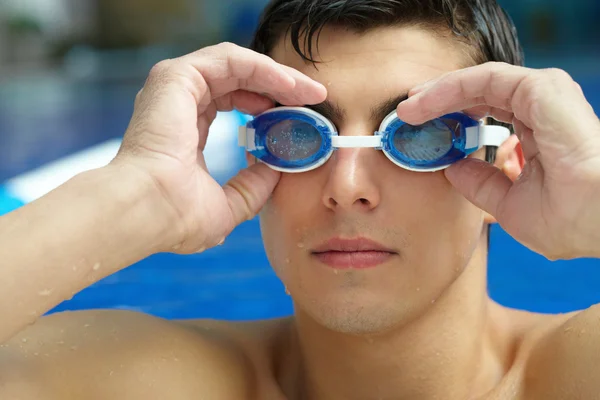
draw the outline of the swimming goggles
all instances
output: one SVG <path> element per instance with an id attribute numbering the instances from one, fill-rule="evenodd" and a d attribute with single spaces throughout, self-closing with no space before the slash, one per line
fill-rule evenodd
<path id="1" fill-rule="evenodd" d="M 372 136 L 339 136 L 336 128 L 331 121 L 313 110 L 302 107 L 277 107 L 260 114 L 239 129 L 239 144 L 259 160 L 275 170 L 290 173 L 298 173 L 313 170 L 324 164 L 337 148 L 373 148 L 382 151 L 394 164 L 407 170 L 421 172 L 431 172 L 441 170 L 485 146 L 500 146 L 511 134 L 507 128 L 496 126 L 488 126 L 461 113 L 452 113 L 416 126 L 410 125 L 400 120 L 395 111 L 391 113 L 384 119 L 379 128 Z"/>

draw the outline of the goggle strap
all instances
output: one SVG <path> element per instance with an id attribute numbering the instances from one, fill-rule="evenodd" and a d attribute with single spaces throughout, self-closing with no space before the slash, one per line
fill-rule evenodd
<path id="1" fill-rule="evenodd" d="M 332 148 L 380 148 L 382 145 L 382 137 L 377 135 L 375 136 L 338 136 L 336 135 L 331 137 Z"/>
<path id="2" fill-rule="evenodd" d="M 502 145 L 510 136 L 510 131 L 507 127 L 487 125 L 480 128 L 480 135 L 479 139 L 480 147 L 487 146 L 494 146 L 498 147 Z"/>
<path id="3" fill-rule="evenodd" d="M 240 126 L 238 132 L 238 145 L 241 147 L 245 147 L 248 151 L 252 151 L 256 149 L 255 140 L 255 129 L 245 126 Z"/>
<path id="4" fill-rule="evenodd" d="M 494 146 L 499 147 L 510 135 L 510 129 L 500 126 L 484 125 L 486 126 L 477 126 L 466 128 L 466 138 L 465 149 L 467 150 L 477 148 L 481 148 L 485 146 Z"/>

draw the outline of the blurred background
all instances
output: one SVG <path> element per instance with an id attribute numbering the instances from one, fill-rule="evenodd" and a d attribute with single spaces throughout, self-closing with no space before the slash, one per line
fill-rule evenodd
<path id="1" fill-rule="evenodd" d="M 0 215 L 42 195 L 80 170 L 102 165 L 115 153 L 132 111 L 133 100 L 152 65 L 164 58 L 174 57 L 225 40 L 247 46 L 266 0 L 0 0 Z M 139 310 L 167 318 L 216 318 L 239 320 L 284 316 L 293 312 L 290 299 L 273 273 L 264 254 L 257 220 L 252 220 L 238 227 L 222 246 L 195 256 L 156 255 L 97 283 L 59 306 L 55 311 L 88 308 L 118 308 Z M 499 0 L 514 19 L 525 47 L 527 65 L 531 67 L 557 67 L 565 69 L 579 82 L 596 111 L 600 112 L 600 0 Z M 584 260 L 551 263 L 520 246 L 496 226 L 493 230 L 490 257 L 489 291 L 492 297 L 504 305 L 535 311 L 556 313 L 584 308 L 600 302 L 600 260 Z M 207 147 L 207 162 L 212 173 L 223 183 L 244 165 L 243 154 L 236 146 L 237 127 L 246 117 L 236 113 L 219 114 Z"/>

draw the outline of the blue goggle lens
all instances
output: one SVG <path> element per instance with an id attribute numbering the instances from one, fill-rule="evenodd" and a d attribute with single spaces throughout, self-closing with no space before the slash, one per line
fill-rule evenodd
<path id="1" fill-rule="evenodd" d="M 266 133 L 265 144 L 267 149 L 273 156 L 286 161 L 301 161 L 313 157 L 322 147 L 323 138 L 319 130 L 314 126 L 306 122 L 298 120 L 284 120 L 271 126 Z"/>
<path id="2" fill-rule="evenodd" d="M 394 133 L 392 142 L 397 151 L 406 157 L 417 162 L 430 162 L 439 160 L 448 154 L 453 148 L 455 138 L 460 132 L 460 124 L 456 121 L 448 119 L 438 119 L 416 126 L 405 124 L 401 125 Z"/>

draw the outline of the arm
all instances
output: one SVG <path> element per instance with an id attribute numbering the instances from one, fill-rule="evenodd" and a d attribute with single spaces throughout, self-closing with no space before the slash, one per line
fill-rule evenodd
<path id="1" fill-rule="evenodd" d="M 153 68 L 144 87 L 136 97 L 134 114 L 118 155 L 108 167 L 82 174 L 38 201 L 0 219 L 0 344 L 4 342 L 54 306 L 89 285 L 153 253 L 161 251 L 175 251 L 184 254 L 198 252 L 218 244 L 240 223 L 254 216 L 266 201 L 279 179 L 279 174 L 259 163 L 243 171 L 222 188 L 208 173 L 202 153 L 211 124 L 218 112 L 238 108 L 251 113 L 259 113 L 273 106 L 273 100 L 259 93 L 269 93 L 275 100 L 288 104 L 315 104 L 326 97 L 325 88 L 306 76 L 267 57 L 231 44 L 221 44 L 172 60 L 163 61 Z"/>
<path id="2" fill-rule="evenodd" d="M 0 219 L 0 398 L 43 399 L 96 398 L 190 398 L 200 396 L 217 399 L 246 398 L 248 366 L 242 354 L 226 343 L 216 343 L 209 337 L 168 328 L 173 325 L 152 317 L 129 313 L 126 318 L 98 318 L 98 325 L 88 332 L 82 326 L 81 313 L 57 314 L 35 321 L 40 315 L 88 285 L 156 252 L 171 251 L 183 254 L 195 253 L 216 245 L 240 223 L 254 216 L 268 199 L 279 179 L 279 174 L 259 162 L 242 171 L 223 187 L 209 175 L 202 153 L 211 124 L 218 111 L 230 111 L 235 108 L 255 115 L 273 106 L 273 100 L 287 105 L 316 104 L 326 99 L 326 89 L 308 77 L 269 58 L 231 44 L 223 44 L 204 49 L 177 59 L 162 62 L 152 69 L 145 85 L 136 98 L 134 114 L 118 155 L 108 167 L 81 174 L 41 199 Z M 120 380 L 100 376 L 111 366 L 125 364 L 126 360 L 141 361 L 120 375 Z M 180 383 L 186 383 L 183 395 L 164 391 Z M 169 359 L 175 349 L 183 356 Z"/>
<path id="3" fill-rule="evenodd" d="M 39 400 L 119 400 L 190 399 L 205 398 L 213 400 L 251 399 L 254 379 L 252 368 L 242 350 L 227 338 L 227 332 L 221 331 L 215 336 L 217 327 L 211 325 L 211 335 L 204 335 L 202 329 L 193 329 L 158 318 L 136 312 L 112 310 L 95 310 L 70 313 L 56 313 L 42 319 L 16 336 L 0 349 L 0 399 Z"/>
<path id="4" fill-rule="evenodd" d="M 156 186 L 144 175 L 131 168 L 112 165 L 104 168 L 84 173 L 37 201 L 0 218 L 0 321 L 0 344 L 4 342 L 62 301 L 95 282 L 153 253 L 168 250 L 160 245 L 176 242 L 175 231 L 169 224 L 175 219 L 157 193 Z"/>
<path id="5" fill-rule="evenodd" d="M 455 111 L 463 111 L 479 118 L 490 116 L 500 121 L 512 124 L 519 139 L 525 160 L 523 172 L 514 182 L 497 168 L 480 160 L 470 159 L 463 160 L 447 169 L 444 174 L 453 186 L 476 206 L 492 215 L 509 234 L 522 244 L 550 259 L 570 259 L 580 257 L 600 257 L 600 123 L 579 85 L 564 71 L 554 69 L 536 70 L 499 63 L 488 63 L 450 73 L 411 90 L 409 99 L 398 106 L 398 115 L 404 121 L 415 124 Z"/>

